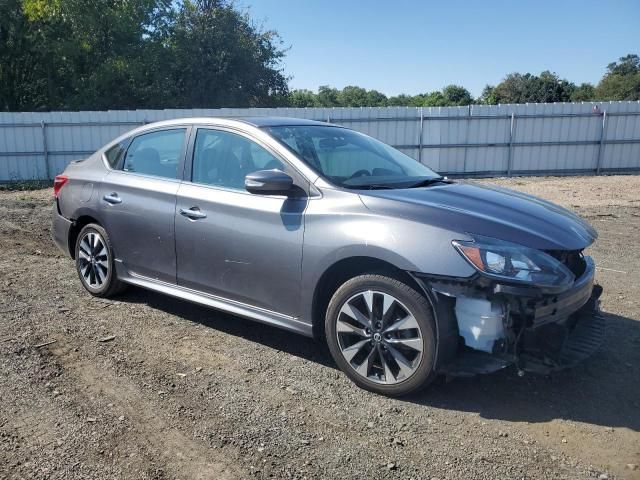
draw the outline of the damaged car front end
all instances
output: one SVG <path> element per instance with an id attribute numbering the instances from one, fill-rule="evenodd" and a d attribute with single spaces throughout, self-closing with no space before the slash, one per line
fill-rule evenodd
<path id="1" fill-rule="evenodd" d="M 594 353 L 604 340 L 605 319 L 599 312 L 599 298 L 603 289 L 594 283 L 595 265 L 591 257 L 583 255 L 582 250 L 566 251 L 553 250 L 543 251 L 479 235 L 471 235 L 472 240 L 452 242 L 457 251 L 478 271 L 470 278 L 449 278 L 441 276 L 417 275 L 418 281 L 446 306 L 440 308 L 441 332 L 450 331 L 456 354 L 440 367 L 440 372 L 453 376 L 465 376 L 496 371 L 515 364 L 519 375 L 529 372 L 544 374 L 574 366 Z M 456 322 L 447 329 L 446 322 Z"/>
<path id="2" fill-rule="evenodd" d="M 427 257 L 430 263 L 410 273 L 433 304 L 438 336 L 437 371 L 450 376 L 466 376 L 497 371 L 513 364 L 520 374 L 531 372 L 544 374 L 574 366 L 594 353 L 604 340 L 605 318 L 599 313 L 599 299 L 603 289 L 595 281 L 595 263 L 585 252 L 597 240 L 597 232 L 584 220 L 569 210 L 534 196 L 500 187 L 472 182 L 450 182 L 428 188 L 404 192 L 389 190 L 368 193 L 362 196 L 364 204 L 375 213 L 391 213 L 413 223 L 412 230 L 426 241 L 423 245 L 412 243 L 411 252 L 416 264 Z M 439 229 L 436 235 L 417 226 L 434 226 Z"/>

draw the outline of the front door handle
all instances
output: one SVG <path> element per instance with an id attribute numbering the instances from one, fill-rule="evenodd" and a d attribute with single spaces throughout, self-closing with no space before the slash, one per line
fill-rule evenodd
<path id="1" fill-rule="evenodd" d="M 103 197 L 103 200 L 111 204 L 118 204 L 122 203 L 122 199 L 119 197 L 117 193 L 113 192 L 109 194 L 108 194 Z"/>
<path id="2" fill-rule="evenodd" d="M 180 214 L 193 220 L 198 219 L 202 219 L 207 217 L 206 213 L 202 212 L 198 207 L 192 207 L 188 209 L 180 209 Z"/>

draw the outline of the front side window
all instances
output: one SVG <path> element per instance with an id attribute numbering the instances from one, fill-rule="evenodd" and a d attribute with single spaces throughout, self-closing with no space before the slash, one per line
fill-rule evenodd
<path id="1" fill-rule="evenodd" d="M 441 177 L 424 165 L 388 145 L 358 132 L 338 127 L 326 126 L 278 126 L 265 128 L 270 135 L 288 148 L 318 173 L 333 183 L 346 188 L 406 188 L 418 185 L 427 180 Z"/>
<path id="2" fill-rule="evenodd" d="M 255 171 L 272 169 L 285 170 L 283 162 L 264 148 L 252 141 L 240 135 L 220 130 L 205 129 L 201 128 L 197 132 L 194 149 L 192 173 L 192 182 L 197 183 L 235 189 L 244 190 L 244 180 L 246 175 Z"/>
<path id="3" fill-rule="evenodd" d="M 186 129 L 173 129 L 153 132 L 137 136 L 132 141 L 126 153 L 123 169 L 125 171 L 173 179 L 177 178 L 178 166 L 183 148 Z"/>

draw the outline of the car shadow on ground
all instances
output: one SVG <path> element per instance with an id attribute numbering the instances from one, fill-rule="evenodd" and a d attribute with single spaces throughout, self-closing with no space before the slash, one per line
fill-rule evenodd
<path id="1" fill-rule="evenodd" d="M 498 373 L 467 378 L 458 378 L 448 382 L 438 381 L 422 392 L 402 398 L 401 400 L 428 407 L 478 413 L 482 418 L 534 423 L 562 419 L 609 427 L 624 427 L 640 432 L 640 321 L 607 313 L 607 337 L 605 345 L 590 359 L 573 369 L 544 376 L 529 374 L 519 378 L 514 368 L 508 368 Z M 196 322 L 224 333 L 242 338 L 332 368 L 337 368 L 324 345 L 320 342 L 269 326 L 156 293 L 133 287 L 119 299 L 125 302 L 142 303 L 192 322 Z"/>
<path id="2" fill-rule="evenodd" d="M 640 321 L 612 314 L 605 314 L 607 319 L 607 336 L 604 345 L 594 356 L 575 368 L 559 372 L 546 376 L 527 374 L 523 378 L 518 377 L 514 368 L 509 368 L 495 374 L 456 379 L 450 382 L 436 384 L 426 391 L 404 398 L 411 402 L 431 407 L 479 413 L 482 418 L 531 423 L 545 422 L 555 419 L 562 419 L 609 427 L 624 427 L 640 432 L 640 330 Z"/>
<path id="3" fill-rule="evenodd" d="M 117 300 L 125 302 L 146 304 L 151 307 L 176 316 L 192 322 L 198 323 L 224 333 L 243 338 L 249 341 L 259 343 L 270 348 L 290 354 L 331 368 L 338 369 L 327 349 L 322 343 L 310 338 L 278 328 L 241 317 L 216 310 L 162 294 L 135 287 L 129 287 Z"/>

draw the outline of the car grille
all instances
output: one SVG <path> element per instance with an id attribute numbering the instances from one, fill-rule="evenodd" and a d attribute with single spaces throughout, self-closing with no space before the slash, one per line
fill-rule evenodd
<path id="1" fill-rule="evenodd" d="M 584 273 L 586 266 L 581 250 L 575 251 L 563 251 L 554 250 L 546 252 L 562 263 L 578 278 Z"/>

